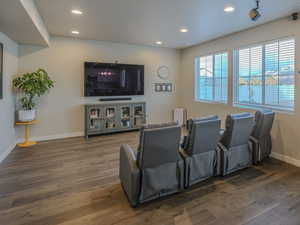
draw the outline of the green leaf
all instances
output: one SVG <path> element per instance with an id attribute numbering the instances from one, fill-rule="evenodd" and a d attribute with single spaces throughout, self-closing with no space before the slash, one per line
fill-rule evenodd
<path id="1" fill-rule="evenodd" d="M 43 95 L 49 91 L 50 89 L 54 87 L 54 83 L 55 83 L 49 76 L 47 72 L 43 69 L 39 69 L 36 71 L 31 73 L 27 73 L 22 75 L 18 77 L 13 80 L 13 86 L 18 89 L 25 94 L 25 97 L 21 98 L 20 101 L 24 109 L 29 110 L 33 109 L 35 107 L 35 103 L 34 101 L 35 97 L 39 97 Z"/>

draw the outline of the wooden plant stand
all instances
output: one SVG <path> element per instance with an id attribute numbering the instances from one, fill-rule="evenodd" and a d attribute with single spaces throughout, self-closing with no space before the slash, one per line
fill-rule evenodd
<path id="1" fill-rule="evenodd" d="M 30 135 L 30 125 L 36 124 L 38 122 L 35 120 L 31 121 L 25 122 L 16 122 L 16 125 L 24 125 L 25 127 L 25 142 L 17 144 L 17 146 L 22 147 L 29 147 L 34 145 L 38 143 L 34 141 L 30 141 L 29 139 Z"/>

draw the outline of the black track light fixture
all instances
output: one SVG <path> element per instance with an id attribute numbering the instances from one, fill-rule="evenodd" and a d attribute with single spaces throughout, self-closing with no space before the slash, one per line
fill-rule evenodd
<path id="1" fill-rule="evenodd" d="M 261 15 L 259 11 L 260 7 L 260 1 L 258 0 L 256 0 L 256 8 L 251 9 L 249 13 L 249 17 L 250 17 L 252 21 L 257 21 L 259 19 Z"/>

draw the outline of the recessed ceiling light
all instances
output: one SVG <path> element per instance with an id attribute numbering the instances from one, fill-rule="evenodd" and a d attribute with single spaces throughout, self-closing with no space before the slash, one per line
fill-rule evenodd
<path id="1" fill-rule="evenodd" d="M 74 30 L 70 32 L 73 34 L 79 34 L 79 31 Z"/>
<path id="2" fill-rule="evenodd" d="M 82 13 L 82 11 L 78 10 L 72 10 L 71 12 L 74 14 L 81 15 Z"/>
<path id="3" fill-rule="evenodd" d="M 158 45 L 162 45 L 162 42 L 161 41 L 157 41 L 156 44 Z"/>
<path id="4" fill-rule="evenodd" d="M 229 12 L 227 13 L 235 11 L 235 8 L 232 6 L 227 6 L 224 8 L 224 12 Z"/>
<path id="5" fill-rule="evenodd" d="M 188 32 L 188 29 L 186 28 L 182 28 L 181 27 L 180 32 L 184 33 Z"/>

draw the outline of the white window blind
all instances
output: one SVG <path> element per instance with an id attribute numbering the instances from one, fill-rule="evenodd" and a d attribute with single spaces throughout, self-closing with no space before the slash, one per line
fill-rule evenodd
<path id="1" fill-rule="evenodd" d="M 195 99 L 198 101 L 203 101 L 216 102 L 227 103 L 228 68 L 228 55 L 225 51 L 225 53 L 221 53 L 199 57 L 195 58 L 195 71 L 196 79 L 195 77 L 196 82 L 195 89 Z"/>
<path id="2" fill-rule="evenodd" d="M 238 105 L 246 105 L 256 107 L 273 108 L 283 110 L 294 110 L 295 82 L 295 39 L 284 39 L 263 44 L 248 48 L 239 49 L 235 51 L 235 71 L 234 94 L 234 103 Z"/>

